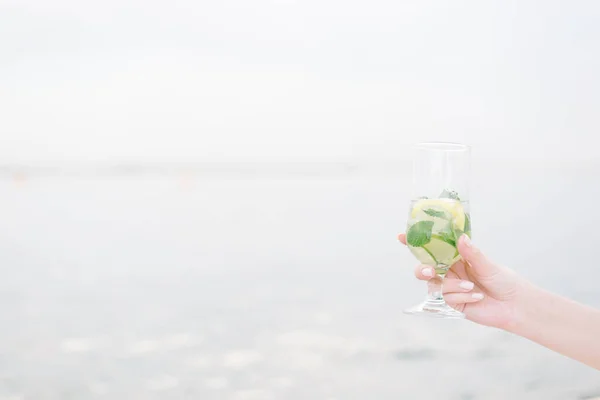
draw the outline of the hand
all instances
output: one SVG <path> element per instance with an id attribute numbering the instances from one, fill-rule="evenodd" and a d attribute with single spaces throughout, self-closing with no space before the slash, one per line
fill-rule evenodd
<path id="1" fill-rule="evenodd" d="M 463 258 L 451 267 L 443 282 L 443 293 L 446 304 L 464 313 L 469 320 L 484 325 L 507 329 L 515 320 L 515 314 L 516 300 L 523 282 L 513 271 L 495 264 L 486 258 L 481 251 L 472 244 L 468 236 L 464 235 L 459 239 L 458 250 Z M 415 274 L 418 279 L 427 281 L 436 275 L 432 266 L 420 265 L 415 270 Z M 399 241 L 406 245 L 406 234 L 400 234 Z"/>

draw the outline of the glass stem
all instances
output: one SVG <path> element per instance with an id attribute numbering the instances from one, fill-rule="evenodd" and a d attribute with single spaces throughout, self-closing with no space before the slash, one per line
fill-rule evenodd
<path id="1" fill-rule="evenodd" d="M 432 302 L 444 302 L 442 292 L 443 276 L 436 274 L 437 275 L 428 281 L 428 292 L 427 301 Z"/>

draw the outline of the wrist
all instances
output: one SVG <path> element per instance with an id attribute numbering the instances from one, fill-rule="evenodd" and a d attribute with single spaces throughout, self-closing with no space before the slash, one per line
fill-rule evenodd
<path id="1" fill-rule="evenodd" d="M 510 305 L 511 309 L 511 317 L 505 326 L 500 327 L 504 330 L 521 336 L 525 335 L 528 328 L 532 323 L 536 316 L 539 303 L 544 301 L 544 291 L 530 282 L 520 278 L 516 285 L 515 295 Z"/>

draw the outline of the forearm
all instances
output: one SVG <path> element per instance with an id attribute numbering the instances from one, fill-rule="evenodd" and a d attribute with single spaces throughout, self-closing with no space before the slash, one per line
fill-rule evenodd
<path id="1" fill-rule="evenodd" d="M 514 320 L 507 330 L 520 336 L 527 338 L 548 348 L 600 370 L 600 311 L 526 283 L 515 302 Z"/>

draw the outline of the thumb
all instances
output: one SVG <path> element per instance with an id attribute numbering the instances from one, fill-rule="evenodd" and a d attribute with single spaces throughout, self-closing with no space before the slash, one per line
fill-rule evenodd
<path id="1" fill-rule="evenodd" d="M 472 270 L 478 277 L 482 277 L 484 278 L 493 276 L 500 272 L 500 268 L 488 259 L 477 247 L 473 245 L 470 238 L 465 233 L 459 238 L 458 250 L 464 260 L 470 265 Z"/>

